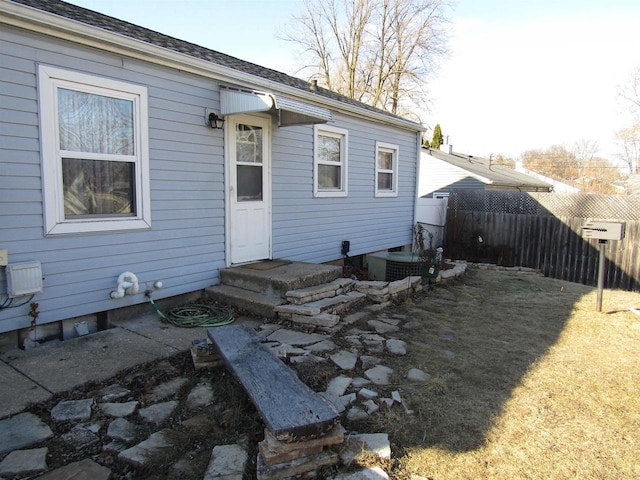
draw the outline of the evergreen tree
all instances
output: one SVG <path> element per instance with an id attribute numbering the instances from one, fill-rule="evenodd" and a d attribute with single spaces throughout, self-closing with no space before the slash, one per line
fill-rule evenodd
<path id="1" fill-rule="evenodd" d="M 444 143 L 444 139 L 442 133 L 441 128 L 439 124 L 436 124 L 433 135 L 431 144 L 430 146 L 435 149 L 439 149 L 442 144 Z"/>

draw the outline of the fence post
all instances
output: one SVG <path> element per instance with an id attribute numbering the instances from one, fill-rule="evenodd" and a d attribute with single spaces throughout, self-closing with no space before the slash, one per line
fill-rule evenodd
<path id="1" fill-rule="evenodd" d="M 597 299 L 596 308 L 597 312 L 602 312 L 602 299 L 604 286 L 605 270 L 605 249 L 608 241 L 600 239 L 598 242 L 599 244 L 599 266 L 597 288 Z"/>

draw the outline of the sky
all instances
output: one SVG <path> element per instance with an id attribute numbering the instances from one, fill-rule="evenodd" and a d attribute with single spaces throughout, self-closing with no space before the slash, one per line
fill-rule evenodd
<path id="1" fill-rule="evenodd" d="M 421 114 L 430 130 L 438 123 L 454 151 L 478 156 L 503 155 L 518 159 L 524 151 L 559 145 L 571 150 L 578 141 L 597 142 L 600 156 L 612 160 L 616 158 L 615 132 L 632 124 L 628 109 L 618 96 L 619 88 L 629 84 L 632 72 L 640 66 L 640 0 L 457 0 L 449 13 L 449 55 L 442 59 L 428 86 L 430 110 Z M 292 15 L 300 12 L 303 0 L 69 0 L 75 4 L 273 69 L 295 74 L 297 65 L 295 45 L 278 38 L 278 33 L 285 31 Z"/>

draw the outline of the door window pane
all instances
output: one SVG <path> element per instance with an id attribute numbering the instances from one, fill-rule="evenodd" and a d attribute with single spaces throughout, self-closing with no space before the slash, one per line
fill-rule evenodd
<path id="1" fill-rule="evenodd" d="M 237 165 L 237 202 L 256 201 L 262 201 L 263 197 L 263 174 L 261 165 L 256 166 L 250 165 Z"/>
<path id="2" fill-rule="evenodd" d="M 263 159 L 262 144 L 262 128 L 249 125 L 238 124 L 236 130 L 236 160 L 240 163 L 262 163 Z"/>
<path id="3" fill-rule="evenodd" d="M 101 216 L 126 216 L 135 214 L 134 181 L 135 176 L 134 163 L 124 162 L 77 159 L 73 158 L 62 158 L 62 170 L 65 218 L 94 215 Z"/>

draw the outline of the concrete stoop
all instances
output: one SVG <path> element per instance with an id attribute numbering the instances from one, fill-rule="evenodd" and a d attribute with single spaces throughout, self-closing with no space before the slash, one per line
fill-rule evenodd
<path id="1" fill-rule="evenodd" d="M 345 283 L 342 278 L 342 268 L 334 266 L 301 262 L 275 261 L 259 262 L 254 266 L 241 266 L 224 269 L 220 271 L 221 284 L 207 289 L 206 294 L 212 299 L 217 302 L 235 307 L 241 312 L 259 316 L 268 319 L 276 319 L 279 315 L 278 308 L 288 303 L 287 293 L 312 288 L 317 295 L 312 300 L 317 300 L 335 296 L 347 290 L 339 288 Z M 327 294 L 327 289 L 322 285 L 332 285 L 329 289 L 333 293 Z M 335 302 L 341 304 L 347 303 L 347 299 Z M 315 311 L 316 315 L 320 313 L 319 307 Z M 324 306 L 323 311 L 328 310 L 329 306 Z M 284 311 L 284 319 L 289 319 Z M 352 283 L 351 279 L 346 281 Z"/>
<path id="2" fill-rule="evenodd" d="M 222 284 L 206 289 L 206 293 L 210 298 L 219 303 L 232 306 L 243 312 L 271 320 L 280 319 L 305 327 L 314 327 L 329 331 L 338 327 L 341 318 L 340 314 L 367 300 L 379 303 L 385 303 L 399 296 L 418 292 L 422 287 L 422 277 L 414 276 L 392 282 L 378 281 L 358 281 L 342 277 L 342 268 L 333 266 L 298 262 L 269 261 L 260 263 L 258 267 L 245 266 L 228 268 L 219 272 Z M 466 263 L 456 263 L 453 269 L 441 272 L 435 282 L 463 274 L 466 268 Z"/>
<path id="3" fill-rule="evenodd" d="M 208 297 L 218 303 L 234 307 L 244 313 L 264 318 L 271 319 L 275 319 L 275 308 L 280 305 L 285 304 L 286 300 L 283 298 L 256 292 L 232 285 L 221 284 L 216 286 L 207 288 L 205 292 Z"/>
<path id="4" fill-rule="evenodd" d="M 342 276 L 342 268 L 335 266 L 302 262 L 278 261 L 264 261 L 253 265 L 240 266 L 222 269 L 220 273 L 221 284 L 232 286 L 267 295 L 284 298 L 287 292 L 291 290 L 300 289 L 330 282 Z M 264 267 L 256 267 L 259 265 L 267 265 Z M 275 266 L 269 268 L 270 263 Z"/>

